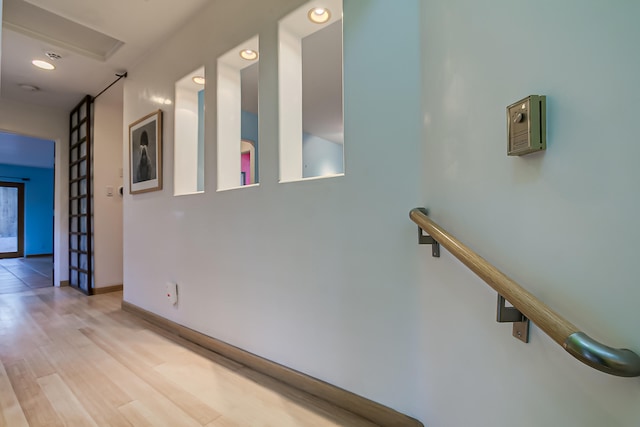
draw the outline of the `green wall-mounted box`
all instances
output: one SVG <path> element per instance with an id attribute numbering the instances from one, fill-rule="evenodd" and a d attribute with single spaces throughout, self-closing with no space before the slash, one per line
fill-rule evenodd
<path id="1" fill-rule="evenodd" d="M 508 106 L 506 111 L 507 115 L 507 129 L 508 139 L 507 154 L 510 156 L 520 156 L 540 151 L 546 150 L 546 96 L 535 95 L 531 95 L 521 100 Z"/>

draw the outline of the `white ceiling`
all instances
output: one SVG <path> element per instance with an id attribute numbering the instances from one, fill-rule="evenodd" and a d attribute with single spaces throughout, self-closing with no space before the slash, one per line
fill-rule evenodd
<path id="1" fill-rule="evenodd" d="M 211 0 L 3 0 L 2 43 L 0 73 L 0 97 L 34 104 L 71 110 L 87 95 L 95 96 L 117 79 L 117 75 L 133 67 L 145 54 L 170 36 L 203 8 L 210 4 Z M 310 73 L 305 79 L 305 131 L 342 143 L 342 66 L 335 67 L 336 61 L 341 65 L 341 24 L 328 26 L 327 30 L 305 39 L 304 69 Z M 54 52 L 63 57 L 52 62 L 57 70 L 45 71 L 36 68 L 30 63 L 34 59 L 47 59 L 46 52 Z M 257 67 L 253 67 L 247 74 L 250 86 L 257 87 Z M 10 149 L 0 152 L 0 163 L 21 163 L 10 158 Z M 24 90 L 20 85 L 37 86 L 37 91 Z M 322 55 L 306 54 L 308 45 L 310 52 L 323 52 Z M 310 117 L 319 118 L 315 123 Z M 0 141 L 6 137 L 0 134 Z"/>
<path id="2" fill-rule="evenodd" d="M 3 0 L 2 57 L 0 81 L 0 96 L 7 98 L 41 105 L 64 108 L 70 110 L 86 95 L 96 95 L 117 78 L 115 74 L 124 72 L 135 64 L 144 54 L 173 33 L 202 8 L 209 4 L 210 0 L 102 0 Z M 32 59 L 47 59 L 45 53 L 51 51 L 63 57 L 53 62 L 57 70 L 47 72 L 31 66 Z M 38 87 L 40 91 L 30 92 L 20 88 L 20 83 Z"/>
<path id="3" fill-rule="evenodd" d="M 202 8 L 209 4 L 210 0 L 108 0 L 3 0 L 2 43 L 0 73 L 0 97 L 45 106 L 62 108 L 69 111 L 87 95 L 95 96 L 116 79 L 116 74 L 126 71 L 157 43 L 167 38 Z M 53 167 L 53 142 L 0 132 L 0 163 L 38 167 Z M 55 52 L 63 57 L 52 62 L 57 68 L 53 71 L 43 71 L 31 65 L 33 59 L 47 59 L 45 52 Z M 35 86 L 41 89 L 34 92 L 21 89 L 20 84 Z"/>

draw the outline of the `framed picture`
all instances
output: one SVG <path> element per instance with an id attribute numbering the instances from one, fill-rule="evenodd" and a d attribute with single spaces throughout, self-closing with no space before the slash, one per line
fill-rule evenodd
<path id="1" fill-rule="evenodd" d="M 158 190 L 162 190 L 162 111 L 158 110 L 136 121 L 129 126 L 129 160 L 130 194 L 134 194 Z"/>

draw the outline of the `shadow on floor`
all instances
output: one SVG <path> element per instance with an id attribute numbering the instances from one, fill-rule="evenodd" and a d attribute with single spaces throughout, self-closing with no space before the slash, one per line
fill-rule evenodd
<path id="1" fill-rule="evenodd" d="M 52 257 L 36 257 L 32 258 L 12 258 L 0 259 L 0 294 L 20 292 L 38 288 L 49 287 L 53 285 L 53 262 Z"/>

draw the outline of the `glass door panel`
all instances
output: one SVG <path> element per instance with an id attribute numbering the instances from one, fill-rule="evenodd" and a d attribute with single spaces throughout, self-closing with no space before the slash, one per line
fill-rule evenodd
<path id="1" fill-rule="evenodd" d="M 0 258 L 23 257 L 24 233 L 24 184 L 20 183 L 16 183 L 0 182 Z"/>

